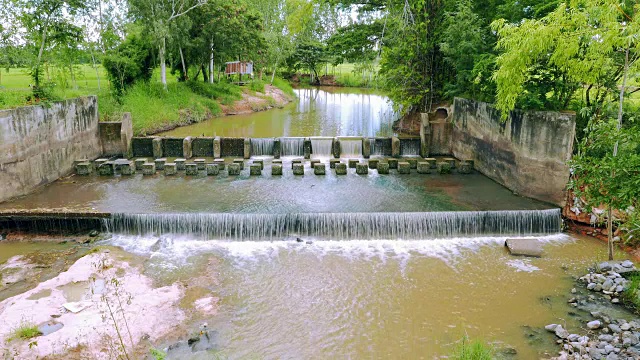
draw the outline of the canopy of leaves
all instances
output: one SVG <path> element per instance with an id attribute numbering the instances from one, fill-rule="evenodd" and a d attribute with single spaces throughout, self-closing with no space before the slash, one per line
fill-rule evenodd
<path id="1" fill-rule="evenodd" d="M 147 81 L 151 78 L 153 67 L 153 63 L 152 48 L 149 39 L 140 34 L 132 33 L 112 52 L 103 58 L 103 64 L 113 85 L 116 94 L 121 95 L 126 88 L 137 81 Z"/>

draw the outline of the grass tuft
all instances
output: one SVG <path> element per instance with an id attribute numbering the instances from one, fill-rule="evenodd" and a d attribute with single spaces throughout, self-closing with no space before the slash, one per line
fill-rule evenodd
<path id="1" fill-rule="evenodd" d="M 493 349 L 488 345 L 481 341 L 477 340 L 471 340 L 465 336 L 457 347 L 452 356 L 453 359 L 458 360 L 491 360 L 494 358 L 493 353 Z"/>
<path id="2" fill-rule="evenodd" d="M 10 341 L 16 339 L 20 339 L 25 340 L 33 338 L 42 335 L 42 334 L 36 325 L 23 320 L 18 327 L 12 330 L 8 339 Z"/>
<path id="3" fill-rule="evenodd" d="M 295 92 L 294 92 L 292 87 L 289 82 L 280 78 L 276 77 L 274 80 L 272 85 L 284 92 L 286 94 L 294 98 L 295 98 Z"/>

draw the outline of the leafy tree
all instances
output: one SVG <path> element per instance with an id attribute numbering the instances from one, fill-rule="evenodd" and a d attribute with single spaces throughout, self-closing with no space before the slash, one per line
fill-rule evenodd
<path id="1" fill-rule="evenodd" d="M 126 88 L 138 80 L 147 81 L 151 78 L 153 67 L 153 61 L 152 50 L 149 39 L 135 32 L 129 34 L 122 44 L 103 59 L 103 64 L 112 83 L 116 96 L 122 95 Z"/>
<path id="2" fill-rule="evenodd" d="M 505 52 L 498 57 L 498 69 L 495 74 L 497 86 L 497 108 L 502 111 L 504 116 L 514 107 L 525 88 L 532 66 L 541 61 L 565 74 L 567 81 L 581 84 L 587 100 L 594 86 L 604 95 L 598 97 L 596 111 L 586 108 L 590 115 L 588 131 L 580 152 L 574 159 L 573 165 L 576 172 L 575 182 L 572 188 L 587 196 L 592 206 L 606 205 L 608 210 L 609 258 L 613 257 L 612 244 L 613 218 L 611 209 L 621 209 L 634 205 L 634 201 L 640 196 L 637 180 L 637 157 L 631 149 L 637 148 L 637 139 L 624 128 L 624 104 L 628 76 L 630 72 L 637 72 L 637 60 L 640 29 L 633 6 L 626 7 L 613 0 L 573 0 L 561 4 L 553 11 L 539 20 L 526 20 L 517 25 L 507 24 L 503 19 L 492 24 L 500 36 L 499 45 Z M 610 109 L 614 107 L 617 102 L 617 119 Z"/>
<path id="3" fill-rule="evenodd" d="M 294 52 L 289 60 L 289 65 L 296 69 L 301 67 L 309 69 L 313 74 L 317 82 L 319 78 L 317 69 L 326 62 L 326 55 L 324 46 L 318 42 L 304 42 L 298 44 Z"/>

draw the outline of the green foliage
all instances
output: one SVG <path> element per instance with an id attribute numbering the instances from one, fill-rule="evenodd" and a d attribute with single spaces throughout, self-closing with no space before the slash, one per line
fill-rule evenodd
<path id="1" fill-rule="evenodd" d="M 633 310 L 636 314 L 640 314 L 640 275 L 635 274 L 631 276 L 628 280 L 630 280 L 628 286 L 621 295 L 621 299 L 624 305 Z"/>
<path id="2" fill-rule="evenodd" d="M 186 84 L 194 93 L 212 99 L 220 100 L 225 104 L 231 103 L 242 98 L 242 89 L 238 85 L 222 82 L 212 84 L 198 81 L 188 81 Z"/>
<path id="3" fill-rule="evenodd" d="M 289 82 L 280 78 L 276 77 L 273 81 L 272 85 L 283 91 L 286 94 L 292 97 L 295 97 L 295 93 Z"/>
<path id="4" fill-rule="evenodd" d="M 354 63 L 359 62 L 370 62 L 375 60 L 378 54 L 376 46 L 383 36 L 384 22 L 382 19 L 377 19 L 369 23 L 354 23 L 338 29 L 327 41 L 327 51 L 333 58 L 333 64 L 336 65 L 346 62 Z"/>
<path id="5" fill-rule="evenodd" d="M 165 360 L 167 355 L 166 353 L 160 350 L 153 348 L 151 348 L 150 351 L 150 355 L 156 360 Z"/>
<path id="6" fill-rule="evenodd" d="M 264 93 L 265 85 L 266 85 L 265 82 L 255 79 L 257 80 L 253 80 L 249 83 L 249 87 L 252 91 Z"/>
<path id="7" fill-rule="evenodd" d="M 294 52 L 287 61 L 290 68 L 297 71 L 298 69 L 305 68 L 314 73 L 316 80 L 318 77 L 318 70 L 321 65 L 327 61 L 327 56 L 325 48 L 323 44 L 319 42 L 310 41 L 308 42 L 303 42 L 298 44 Z"/>
<path id="8" fill-rule="evenodd" d="M 20 339 L 25 340 L 33 338 L 42 335 L 42 334 L 36 325 L 29 322 L 23 320 L 18 327 L 11 330 L 8 340 L 10 341 L 16 339 Z"/>
<path id="9" fill-rule="evenodd" d="M 622 237 L 626 245 L 631 247 L 636 248 L 640 246 L 640 210 L 636 209 L 630 212 L 628 217 L 625 221 L 620 228 L 621 228 L 622 232 Z"/>
<path id="10" fill-rule="evenodd" d="M 459 360 L 490 360 L 494 359 L 494 353 L 493 349 L 481 341 L 477 340 L 470 340 L 465 336 L 461 341 L 452 355 L 452 359 Z"/>
<path id="11" fill-rule="evenodd" d="M 131 86 L 135 81 L 147 81 L 151 78 L 153 67 L 152 63 L 153 59 L 152 54 L 152 50 L 149 43 L 149 39 L 134 33 L 128 35 L 126 39 L 112 52 L 103 58 L 103 64 L 112 83 L 114 91 L 117 96 L 121 96 L 127 87 Z"/>

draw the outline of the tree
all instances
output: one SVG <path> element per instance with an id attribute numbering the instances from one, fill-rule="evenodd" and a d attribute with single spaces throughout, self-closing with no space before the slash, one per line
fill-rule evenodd
<path id="1" fill-rule="evenodd" d="M 123 42 L 123 43 L 104 57 L 103 64 L 112 83 L 115 95 L 119 97 L 124 93 L 125 89 L 136 81 L 147 81 L 151 78 L 153 67 L 153 62 L 152 51 L 149 40 L 140 33 L 136 32 L 131 32 Z"/>
<path id="2" fill-rule="evenodd" d="M 187 14 L 191 11 L 206 4 L 208 0 L 129 0 L 132 13 L 135 17 L 143 21 L 146 27 L 155 38 L 158 45 L 159 53 L 161 84 L 167 89 L 166 67 L 167 47 L 167 40 L 172 34 L 172 25 L 175 20 Z"/>
<path id="3" fill-rule="evenodd" d="M 320 42 L 303 42 L 298 44 L 294 52 L 288 62 L 295 68 L 303 67 L 309 69 L 313 74 L 317 82 L 319 78 L 317 70 L 326 60 L 325 48 Z M 312 83 L 314 82 L 312 78 Z"/>
<path id="4" fill-rule="evenodd" d="M 505 117 L 514 106 L 524 89 L 532 66 L 541 60 L 564 73 L 568 81 L 581 84 L 588 104 L 591 90 L 595 88 L 602 92 L 595 110 L 587 109 L 590 114 L 589 131 L 579 155 L 574 158 L 573 165 L 576 172 L 575 183 L 571 186 L 580 193 L 586 195 L 594 208 L 603 204 L 607 207 L 608 218 L 609 258 L 612 259 L 613 209 L 622 209 L 633 205 L 638 196 L 637 169 L 637 156 L 631 151 L 621 151 L 630 140 L 633 145 L 633 137 L 624 132 L 624 107 L 627 79 L 630 71 L 637 72 L 638 49 L 640 29 L 635 13 L 636 9 L 633 5 L 626 7 L 613 0 L 572 0 L 561 4 L 553 11 L 539 20 L 526 20 L 519 24 L 508 24 L 503 20 L 494 22 L 493 26 L 500 38 L 498 46 L 505 51 L 497 59 L 498 68 L 494 76 L 497 84 L 497 107 Z M 612 103 L 617 103 L 617 117 L 610 109 Z M 592 156 L 594 150 L 600 150 L 600 156 Z M 615 122 L 615 128 L 610 127 Z"/>
<path id="5" fill-rule="evenodd" d="M 78 43 L 80 39 L 76 31 L 77 27 L 73 23 L 73 18 L 87 9 L 87 4 L 81 0 L 11 0 L 11 6 L 17 13 L 17 17 L 31 53 L 31 74 L 34 80 L 33 93 L 36 98 L 46 97 L 41 82 L 42 71 L 41 66 L 47 51 L 52 43 Z"/>

